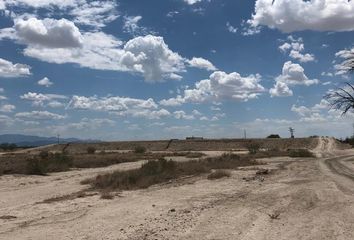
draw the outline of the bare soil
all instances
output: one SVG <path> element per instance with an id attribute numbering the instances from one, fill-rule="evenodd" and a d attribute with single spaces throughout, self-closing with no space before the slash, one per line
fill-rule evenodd
<path id="1" fill-rule="evenodd" d="M 354 223 L 354 150 L 340 150 L 335 141 L 330 138 L 320 138 L 314 151 L 318 158 L 299 158 L 295 159 L 284 157 L 261 159 L 266 165 L 247 167 L 234 171 L 230 171 L 230 177 L 208 181 L 207 176 L 187 177 L 141 190 L 116 192 L 113 199 L 101 199 L 100 195 L 79 193 L 87 188 L 79 182 L 97 174 L 119 170 L 124 170 L 138 168 L 144 161 L 117 164 L 109 167 L 77 170 L 41 176 L 10 175 L 0 176 L 0 239 L 56 239 L 60 240 L 75 239 L 79 240 L 116 239 L 262 239 L 316 239 L 320 240 L 331 239 L 354 239 L 352 228 Z M 44 201 L 49 199 L 56 199 L 56 201 Z"/>

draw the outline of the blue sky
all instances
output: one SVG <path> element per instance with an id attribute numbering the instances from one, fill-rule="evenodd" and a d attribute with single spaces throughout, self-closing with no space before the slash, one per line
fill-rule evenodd
<path id="1" fill-rule="evenodd" d="M 107 140 L 183 138 L 190 135 L 209 137 L 242 137 L 245 128 L 249 137 L 264 137 L 275 132 L 288 138 L 288 127 L 295 127 L 296 136 L 325 135 L 344 137 L 352 134 L 353 112 L 344 117 L 329 107 L 323 96 L 328 92 L 353 78 L 343 72 L 340 64 L 345 56 L 353 52 L 354 22 L 354 2 L 345 0 L 259 0 L 253 1 L 231 0 L 154 0 L 150 1 L 134 0 L 0 0 L 0 134 L 17 133 L 50 136 L 59 134 L 64 137 L 75 137 Z"/>

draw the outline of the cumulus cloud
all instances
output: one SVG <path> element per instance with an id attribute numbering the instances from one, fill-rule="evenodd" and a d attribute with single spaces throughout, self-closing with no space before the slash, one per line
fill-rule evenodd
<path id="1" fill-rule="evenodd" d="M 46 111 L 32 111 L 30 112 L 24 112 L 16 113 L 14 117 L 27 119 L 42 120 L 61 120 L 66 118 L 66 116 L 61 115 L 54 113 L 53 113 Z"/>
<path id="2" fill-rule="evenodd" d="M 142 37 L 137 37 L 129 41 L 124 45 L 124 49 L 125 53 L 122 60 L 127 66 L 137 71 L 141 71 L 147 81 L 158 81 L 169 76 L 169 74 L 180 72 L 184 70 L 183 58 L 178 54 L 169 49 L 168 45 L 165 43 L 163 38 L 149 35 Z"/>
<path id="3" fill-rule="evenodd" d="M 45 77 L 44 78 L 38 81 L 37 84 L 41 86 L 50 87 L 52 84 L 53 86 L 53 82 L 50 81 L 49 78 Z"/>
<path id="4" fill-rule="evenodd" d="M 56 107 L 61 107 L 65 105 L 58 100 L 63 100 L 67 99 L 67 97 L 63 95 L 53 94 L 46 94 L 31 92 L 29 92 L 19 97 L 24 100 L 26 100 L 32 102 L 32 105 L 35 106 L 41 106 L 41 107 L 45 106 Z"/>
<path id="5" fill-rule="evenodd" d="M 346 0 L 312 0 L 308 1 L 300 0 L 257 0 L 255 4 L 255 11 L 248 23 L 253 27 L 257 27 L 263 25 L 273 29 L 278 29 L 283 32 L 289 33 L 290 32 L 307 30 L 322 31 L 350 31 L 354 30 L 354 2 Z"/>
<path id="6" fill-rule="evenodd" d="M 187 61 L 190 66 L 193 67 L 203 69 L 210 71 L 216 71 L 217 69 L 211 62 L 203 58 L 201 58 L 193 57 L 192 59 Z"/>
<path id="7" fill-rule="evenodd" d="M 30 68 L 31 70 L 31 67 L 27 65 L 18 63 L 14 64 L 11 62 L 4 59 L 0 58 L 0 77 L 7 78 L 24 77 L 30 75 L 31 75 Z"/>
<path id="8" fill-rule="evenodd" d="M 292 96 L 293 94 L 292 90 L 290 89 L 286 83 L 282 82 L 276 82 L 273 88 L 270 89 L 269 92 L 272 98 L 273 97 L 283 97 Z"/>
<path id="9" fill-rule="evenodd" d="M 277 83 L 278 82 L 283 82 L 289 85 L 304 85 L 309 86 L 314 84 L 318 84 L 320 82 L 316 79 L 309 79 L 305 74 L 304 69 L 301 65 L 288 61 L 284 63 L 282 71 L 282 74 L 276 78 Z"/>
<path id="10" fill-rule="evenodd" d="M 242 77 L 239 73 L 235 72 L 229 74 L 221 71 L 216 71 L 210 75 L 209 79 L 199 81 L 195 84 L 195 88 L 188 88 L 184 90 L 183 96 L 179 95 L 175 98 L 165 99 L 160 101 L 160 104 L 166 106 L 178 106 L 184 103 L 189 102 L 196 103 L 208 101 L 215 101 L 225 99 L 233 99 L 239 101 L 247 101 L 251 99 L 257 98 L 261 93 L 265 91 L 264 87 L 260 83 L 261 77 L 259 74 Z"/>
<path id="11" fill-rule="evenodd" d="M 12 111 L 16 109 L 17 108 L 13 105 L 9 104 L 3 104 L 5 105 L 1 105 L 0 108 L 0 112 L 5 112 L 9 113 L 10 112 L 14 112 Z"/>
<path id="12" fill-rule="evenodd" d="M 20 19 L 15 22 L 14 28 L 20 41 L 22 41 L 26 44 L 34 46 L 52 48 L 77 48 L 82 46 L 82 36 L 79 30 L 74 23 L 68 20 L 64 19 L 57 20 L 48 18 L 41 20 L 34 18 L 30 18 L 27 20 Z"/>
<path id="13" fill-rule="evenodd" d="M 202 58 L 194 58 L 191 60 L 187 60 L 169 48 L 162 37 L 150 35 L 136 37 L 128 41 L 124 44 L 120 40 L 113 36 L 99 31 L 86 32 L 82 32 L 76 27 L 74 23 L 66 19 L 57 20 L 48 18 L 41 20 L 33 17 L 26 20 L 22 19 L 16 20 L 13 28 L 0 29 L 0 39 L 11 39 L 26 46 L 23 52 L 25 56 L 32 57 L 47 62 L 60 64 L 67 63 L 73 63 L 85 67 L 101 70 L 109 70 L 136 73 L 143 75 L 147 82 L 156 82 L 163 81 L 167 79 L 178 80 L 182 78 L 180 73 L 185 72 L 185 68 L 187 63 L 192 67 L 214 70 L 216 69 L 210 62 Z"/>
<path id="14" fill-rule="evenodd" d="M 142 74 L 147 82 L 157 82 L 166 79 L 180 79 L 181 77 L 177 73 L 185 71 L 185 59 L 181 57 L 178 53 L 172 51 L 164 41 L 162 37 L 149 35 L 137 37 L 130 40 L 123 46 L 121 41 L 111 35 L 106 34 L 102 32 L 87 32 L 77 36 L 76 42 L 74 38 L 68 39 L 60 43 L 60 38 L 49 37 L 47 38 L 37 38 L 29 37 L 30 34 L 22 34 L 16 36 L 17 40 L 28 45 L 24 50 L 25 56 L 33 57 L 47 62 L 60 64 L 65 63 L 76 63 L 83 67 L 101 70 L 109 70 L 130 72 Z M 81 46 L 73 48 L 79 41 Z M 39 42 L 34 41 L 39 39 Z"/>
<path id="15" fill-rule="evenodd" d="M 113 96 L 100 98 L 95 96 L 91 97 L 79 96 L 73 96 L 68 106 L 69 109 L 85 110 L 102 111 L 108 112 L 120 116 L 125 116 L 142 117 L 150 119 L 160 119 L 158 118 L 169 116 L 171 113 L 164 109 L 159 109 L 158 106 L 152 98 L 146 99 L 148 100 L 123 97 Z"/>
<path id="16" fill-rule="evenodd" d="M 289 55 L 291 58 L 299 60 L 301 62 L 306 62 L 315 61 L 315 58 L 313 54 L 305 53 L 302 52 L 305 50 L 302 38 L 296 39 L 295 39 L 291 36 L 288 37 L 288 40 L 292 41 L 290 42 L 286 42 L 279 46 L 280 51 L 284 53 L 288 52 L 290 50 Z"/>
<path id="17" fill-rule="evenodd" d="M 292 96 L 293 94 L 292 90 L 290 90 L 289 86 L 299 85 L 303 85 L 308 86 L 319 83 L 320 82 L 316 79 L 309 79 L 305 74 L 304 69 L 301 65 L 290 62 L 292 61 L 288 61 L 283 64 L 282 74 L 275 78 L 275 83 L 274 87 L 270 89 L 270 93 L 272 97 L 276 97 Z"/>

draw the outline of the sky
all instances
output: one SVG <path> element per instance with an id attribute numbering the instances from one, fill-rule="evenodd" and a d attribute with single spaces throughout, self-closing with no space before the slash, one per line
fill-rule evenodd
<path id="1" fill-rule="evenodd" d="M 353 79 L 340 64 L 348 54 L 354 53 L 354 1 L 336 0 L 138 0 L 0 0 L 0 134 L 11 133 L 44 136 L 78 137 L 84 139 L 115 140 L 140 140 L 182 138 L 189 136 L 201 136 L 207 138 L 242 138 L 246 129 L 247 137 L 265 137 L 271 134 L 278 134 L 282 137 L 289 137 L 289 127 L 295 128 L 295 137 L 305 137 L 313 135 L 345 137 L 353 134 L 354 113 L 350 112 L 344 116 L 330 107 L 323 96 Z"/>

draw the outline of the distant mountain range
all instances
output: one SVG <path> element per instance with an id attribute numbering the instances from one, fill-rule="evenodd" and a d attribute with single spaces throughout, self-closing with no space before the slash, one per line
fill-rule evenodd
<path id="1" fill-rule="evenodd" d="M 42 146 L 52 144 L 57 144 L 59 140 L 55 137 L 43 137 L 26 135 L 16 134 L 3 134 L 5 135 L 0 135 L 0 144 L 3 143 L 13 143 L 17 145 L 18 146 Z M 97 140 L 85 140 L 74 138 L 60 138 L 60 143 L 77 142 L 100 142 Z"/>

